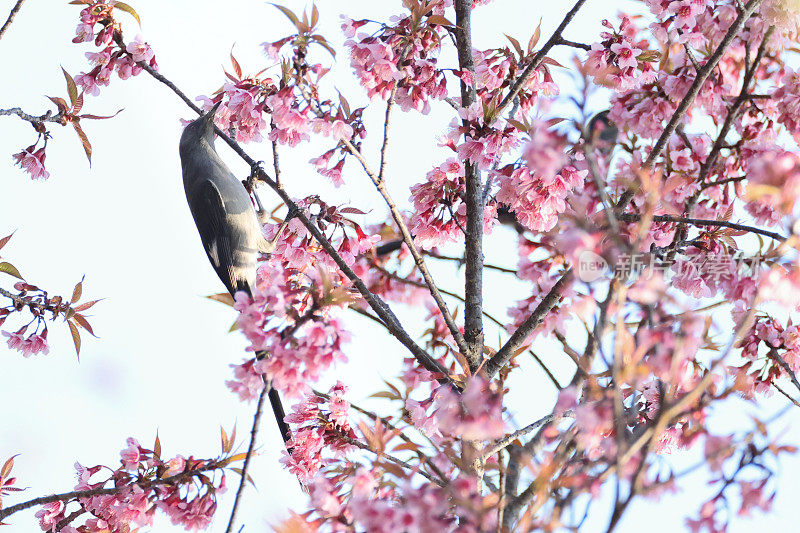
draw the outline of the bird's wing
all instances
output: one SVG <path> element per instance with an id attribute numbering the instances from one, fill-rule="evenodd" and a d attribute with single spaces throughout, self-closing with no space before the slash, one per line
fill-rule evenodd
<path id="1" fill-rule="evenodd" d="M 204 180 L 196 189 L 192 202 L 191 209 L 207 255 L 215 271 L 232 294 L 238 286 L 234 272 L 233 245 L 229 229 L 226 222 L 226 213 L 224 201 L 219 190 L 211 180 Z"/>

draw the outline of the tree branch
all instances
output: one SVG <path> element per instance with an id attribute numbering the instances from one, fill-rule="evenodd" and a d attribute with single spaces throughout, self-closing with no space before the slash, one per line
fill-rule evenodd
<path id="1" fill-rule="evenodd" d="M 440 375 L 440 379 L 451 382 L 447 370 L 427 353 L 409 336 L 394 313 L 380 297 L 372 293 L 354 271 L 345 262 L 330 242 L 302 211 L 286 191 L 267 175 L 257 162 L 244 151 L 238 143 L 215 126 L 215 132 L 223 140 L 252 168 L 256 170 L 258 179 L 268 184 L 317 241 L 361 294 L 380 319 L 384 321 L 390 333 L 398 339 L 412 354 L 423 367 L 430 371 Z M 175 84 L 153 69 L 145 62 L 136 63 L 159 81 L 168 87 L 192 109 L 199 114 L 203 111 L 191 101 Z M 119 46 L 124 50 L 125 46 L 121 36 L 118 40 Z"/>
<path id="2" fill-rule="evenodd" d="M 525 341 L 530 334 L 539 326 L 546 316 L 558 302 L 561 296 L 561 292 L 572 277 L 572 269 L 565 272 L 539 304 L 533 312 L 517 329 L 495 355 L 488 360 L 484 367 L 488 377 L 492 377 L 510 360 L 514 353 Z"/>
<path id="3" fill-rule="evenodd" d="M 0 39 L 1 39 L 13 21 L 16 15 L 21 8 L 25 0 L 18 0 L 12 8 L 6 21 L 0 29 Z"/>
<path id="4" fill-rule="evenodd" d="M 466 205 L 465 252 L 465 310 L 464 333 L 467 349 L 464 354 L 472 372 L 476 371 L 483 358 L 484 339 L 482 313 L 483 305 L 483 247 L 484 204 L 481 177 L 478 167 L 469 161 L 464 161 L 466 190 L 464 201 Z M 471 26 L 472 0 L 455 0 L 456 26 L 455 33 L 460 71 L 474 73 L 475 68 L 473 56 Z M 461 106 L 468 109 L 476 100 L 476 93 L 474 87 L 468 85 L 461 80 Z M 464 118 L 463 123 L 467 132 L 469 127 L 469 121 Z"/>
<path id="5" fill-rule="evenodd" d="M 523 87 L 537 67 L 538 68 L 550 50 L 555 46 L 561 44 L 573 44 L 565 40 L 560 36 L 582 7 L 586 0 L 578 0 L 562 21 L 553 34 L 544 45 L 536 54 L 530 63 L 512 85 L 509 92 L 499 105 L 496 111 L 495 117 L 501 116 L 506 108 L 512 103 L 514 99 L 521 91 Z"/>
<path id="6" fill-rule="evenodd" d="M 21 109 L 17 107 L 18 108 L 4 109 L 0 109 L 0 116 L 6 116 L 15 115 L 35 126 L 47 122 L 52 122 L 62 124 L 63 118 L 63 114 L 60 112 L 54 115 L 48 110 L 45 114 L 38 116 L 31 115 L 26 113 Z"/>
<path id="7" fill-rule="evenodd" d="M 688 224 L 699 226 L 724 227 L 753 233 L 765 236 L 780 241 L 785 241 L 787 238 L 777 233 L 751 226 L 724 221 L 679 217 L 668 215 L 654 215 L 651 219 L 655 222 L 666 222 Z M 620 215 L 619 219 L 625 222 L 636 222 L 641 220 L 641 216 L 637 214 L 626 213 Z"/>

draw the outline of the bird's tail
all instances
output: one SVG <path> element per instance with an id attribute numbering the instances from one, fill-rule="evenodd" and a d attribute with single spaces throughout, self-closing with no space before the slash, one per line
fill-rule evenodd
<path id="1" fill-rule="evenodd" d="M 274 415 L 284 443 L 287 443 L 291 438 L 291 432 L 289 427 L 285 420 L 285 412 L 279 392 L 269 384 L 270 389 L 268 395 Z M 256 356 L 258 359 L 262 359 L 268 355 L 264 352 L 257 352 Z"/>
<path id="2" fill-rule="evenodd" d="M 271 383 L 266 382 L 265 386 L 270 387 L 268 395 L 274 415 L 284 443 L 288 443 L 291 438 L 291 434 L 289 426 L 285 421 L 285 412 L 279 392 L 271 386 Z M 252 298 L 252 292 L 249 285 L 246 281 L 238 280 L 236 290 L 245 290 Z M 266 358 L 270 355 L 265 351 L 256 352 L 256 359 L 261 360 Z M 232 295 L 237 291 L 231 291 Z"/>

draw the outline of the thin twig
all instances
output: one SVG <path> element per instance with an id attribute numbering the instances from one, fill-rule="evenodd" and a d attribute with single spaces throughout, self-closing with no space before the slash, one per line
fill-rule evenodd
<path id="1" fill-rule="evenodd" d="M 432 476 L 423 470 L 422 470 L 407 462 L 390 455 L 382 451 L 374 449 L 367 444 L 352 438 L 339 432 L 338 436 L 341 440 L 349 444 L 370 452 L 376 455 L 377 457 L 385 459 L 399 466 L 419 474 L 439 486 L 445 486 L 447 483 Z"/>
<path id="2" fill-rule="evenodd" d="M 491 444 L 487 445 L 483 452 L 485 458 L 486 458 L 504 449 L 518 439 L 546 424 L 553 422 L 556 418 L 552 413 L 516 431 L 505 436 Z M 567 413 L 563 416 L 569 416 Z"/>
<path id="3" fill-rule="evenodd" d="M 0 29 L 0 40 L 10 26 L 25 0 L 18 0 L 12 8 L 8 17 L 6 21 Z"/>
<path id="4" fill-rule="evenodd" d="M 242 466 L 241 477 L 225 533 L 232 533 L 238 509 L 248 477 L 248 470 L 255 447 L 260 421 L 263 411 L 263 405 L 271 387 L 270 382 L 265 382 L 258 399 L 250 434 L 250 439 L 247 452 Z"/>
<path id="5" fill-rule="evenodd" d="M 580 49 L 587 51 L 591 51 L 591 45 L 586 44 L 572 41 L 563 38 L 559 38 L 557 45 L 562 45 Z"/>
<path id="6" fill-rule="evenodd" d="M 463 264 L 464 262 L 463 258 L 456 257 L 444 255 L 429 251 L 425 251 L 424 254 L 429 256 L 435 259 L 451 261 Z M 484 263 L 483 268 L 511 274 L 517 274 L 517 270 L 515 269 L 489 264 Z"/>
<path id="7" fill-rule="evenodd" d="M 382 182 L 384 178 L 386 162 L 386 155 L 388 144 L 391 113 L 393 108 L 397 89 L 397 83 L 395 83 L 390 96 L 388 100 L 385 115 L 383 137 L 380 153 L 380 160 L 378 176 L 378 181 Z"/>
<path id="8" fill-rule="evenodd" d="M 558 391 L 562 390 L 562 387 L 559 382 L 550 370 L 536 353 L 529 349 L 529 352 L 533 358 L 544 372 L 553 384 Z"/>

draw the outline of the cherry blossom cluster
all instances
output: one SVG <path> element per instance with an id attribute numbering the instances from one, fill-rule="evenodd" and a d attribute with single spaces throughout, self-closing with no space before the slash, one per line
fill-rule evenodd
<path id="1" fill-rule="evenodd" d="M 117 533 L 152 524 L 156 509 L 165 513 L 173 524 L 183 526 L 188 532 L 204 529 L 209 525 L 217 506 L 217 495 L 225 492 L 225 475 L 222 469 L 236 457 L 217 460 L 186 458 L 179 455 L 167 460 L 161 458 L 160 443 L 157 438 L 154 449 L 145 449 L 135 438 L 129 438 L 120 454 L 120 466 L 115 469 L 103 466 L 86 467 L 78 463 L 75 464 L 78 480 L 75 491 L 42 506 L 36 514 L 43 531 L 61 531 L 65 533 Z M 88 513 L 82 525 L 75 525 L 73 521 Z"/>
<path id="2" fill-rule="evenodd" d="M 23 280 L 22 276 L 14 265 L 6 261 L 0 261 L 0 274 L 9 275 L 22 280 L 13 284 L 13 292 L 0 287 L 0 298 L 8 299 L 8 304 L 0 307 L 0 329 L 13 316 L 17 324 L 9 330 L 0 331 L 9 349 L 20 352 L 25 358 L 38 354 L 49 354 L 48 335 L 48 319 L 53 322 L 60 318 L 66 321 L 75 342 L 76 352 L 80 352 L 80 328 L 95 335 L 85 313 L 99 301 L 80 302 L 83 291 L 83 281 L 79 282 L 73 290 L 72 296 L 68 299 L 61 296 L 51 296 L 44 290 Z M 8 243 L 13 235 L 0 238 L 0 251 Z"/>
<path id="3" fill-rule="evenodd" d="M 157 70 L 157 65 L 153 51 L 140 35 L 126 45 L 122 41 L 121 24 L 115 19 L 114 10 L 121 9 L 130 13 L 138 19 L 138 15 L 126 4 L 93 0 L 84 0 L 79 3 L 87 5 L 80 11 L 80 22 L 76 29 L 76 35 L 73 39 L 74 43 L 94 42 L 99 51 L 86 53 L 87 58 L 94 67 L 88 72 L 82 73 L 75 77 L 75 81 L 85 92 L 94 96 L 99 95 L 101 86 L 107 86 L 110 82 L 112 73 L 116 72 L 119 78 L 124 80 L 139 74 L 143 68 L 136 63 L 144 63 Z"/>
<path id="4" fill-rule="evenodd" d="M 45 180 L 49 178 L 50 174 L 45 168 L 44 164 L 46 153 L 45 155 L 46 141 L 45 145 L 37 149 L 38 140 L 37 143 L 26 148 L 20 152 L 12 156 L 16 165 L 32 176 L 30 177 L 35 180 L 40 179 Z"/>
<path id="5" fill-rule="evenodd" d="M 426 177 L 427 181 L 411 187 L 411 200 L 414 205 L 414 216 L 412 217 L 410 229 L 415 236 L 415 240 L 421 247 L 428 249 L 459 241 L 463 238 L 464 226 L 466 222 L 466 206 L 462 199 L 465 192 L 464 165 L 456 159 L 449 159 L 438 167 L 429 172 Z M 484 226 L 487 231 L 492 228 L 496 203 L 492 201 L 487 207 L 484 218 Z"/>
<path id="6" fill-rule="evenodd" d="M 257 283 L 250 296 L 243 292 L 237 293 L 234 307 L 240 313 L 236 322 L 251 344 L 249 350 L 267 355 L 254 362 L 248 361 L 241 365 L 234 365 L 235 380 L 228 382 L 228 386 L 245 401 L 257 396 L 263 385 L 259 376 L 264 375 L 275 388 L 293 396 L 301 393 L 306 385 L 319 379 L 320 375 L 335 363 L 346 359 L 342 349 L 350 336 L 336 316 L 338 310 L 353 299 L 345 289 L 334 284 L 322 268 L 297 271 L 287 263 L 282 264 L 282 255 L 274 255 L 271 260 L 261 265 Z"/>
<path id="7" fill-rule="evenodd" d="M 502 396 L 495 385 L 480 377 L 476 376 L 469 379 L 463 391 L 458 395 L 449 385 L 442 385 L 435 390 L 431 398 L 422 401 L 406 400 L 405 406 L 415 427 L 433 439 L 441 441 L 445 435 L 449 439 L 460 438 L 472 441 L 485 441 L 502 437 L 505 432 L 505 425 L 502 416 Z"/>
<path id="8" fill-rule="evenodd" d="M 594 43 L 586 63 L 588 72 L 593 75 L 598 83 L 614 86 L 618 90 L 632 89 L 655 80 L 656 72 L 652 65 L 652 61 L 657 58 L 657 54 L 647 53 L 647 41 L 636 41 L 638 30 L 629 18 L 625 16 L 621 21 L 619 30 L 615 30 L 612 24 L 607 20 L 603 20 L 603 25 L 612 31 L 602 33 L 604 41 L 598 43 Z"/>
<path id="9" fill-rule="evenodd" d="M 347 442 L 357 438 L 348 418 L 349 404 L 345 397 L 348 388 L 338 381 L 330 390 L 326 399 L 314 393 L 308 393 L 293 408 L 293 412 L 287 415 L 286 422 L 290 424 L 292 437 L 287 446 L 282 462 L 304 484 L 313 481 L 323 464 L 330 464 L 331 460 L 323 456 L 323 451 L 336 457 L 341 456 L 351 450 L 352 445 Z"/>
<path id="10" fill-rule="evenodd" d="M 446 78 L 438 65 L 437 58 L 442 38 L 441 31 L 443 27 L 438 19 L 422 18 L 426 6 L 438 2 L 425 2 L 411 9 L 411 14 L 399 18 L 390 26 L 384 25 L 374 34 L 356 33 L 358 29 L 371 21 L 345 18 L 342 26 L 351 54 L 351 65 L 357 77 L 369 96 L 388 100 L 392 95 L 403 111 L 416 110 L 427 115 L 432 100 L 442 100 L 447 94 Z"/>

